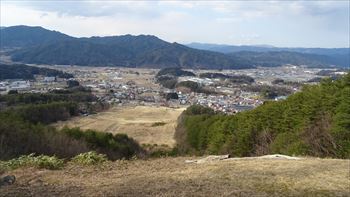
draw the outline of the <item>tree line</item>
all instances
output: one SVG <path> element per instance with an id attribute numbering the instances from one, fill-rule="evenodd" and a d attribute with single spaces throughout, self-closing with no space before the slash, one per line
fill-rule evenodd
<path id="1" fill-rule="evenodd" d="M 84 91 L 80 88 L 75 88 L 39 94 L 17 94 L 1 96 L 0 102 L 5 103 L 5 108 L 0 110 L 0 160 L 12 159 L 21 155 L 34 153 L 36 154 L 55 155 L 61 158 L 71 158 L 78 154 L 90 151 L 96 151 L 107 155 L 109 159 L 131 158 L 133 156 L 141 156 L 144 154 L 143 149 L 139 146 L 137 142 L 125 135 L 121 134 L 113 135 L 109 133 L 104 133 L 92 130 L 84 131 L 77 128 L 64 128 L 60 130 L 56 129 L 48 124 L 63 120 L 67 120 L 72 117 L 86 112 L 91 113 L 105 109 L 109 106 L 96 100 L 98 99 L 88 91 Z"/>
<path id="2" fill-rule="evenodd" d="M 210 154 L 231 154 L 234 156 L 250 156 L 277 153 L 291 155 L 307 155 L 323 157 L 350 158 L 350 73 L 337 80 L 327 79 L 323 80 L 319 85 L 308 85 L 304 87 L 302 91 L 289 96 L 286 100 L 277 102 L 273 101 L 269 101 L 253 110 L 240 113 L 236 115 L 226 115 L 214 113 L 212 110 L 199 106 L 193 106 L 189 108 L 183 113 L 179 119 L 179 124 L 175 135 L 178 143 L 178 150 L 183 153 Z"/>

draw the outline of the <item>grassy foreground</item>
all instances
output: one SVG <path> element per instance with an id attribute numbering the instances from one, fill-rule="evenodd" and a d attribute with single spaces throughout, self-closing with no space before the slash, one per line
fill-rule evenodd
<path id="1" fill-rule="evenodd" d="M 189 164 L 184 161 L 195 158 L 183 157 L 163 158 L 145 160 L 121 160 L 93 166 L 79 165 L 75 163 L 69 163 L 60 170 L 51 170 L 32 168 L 21 168 L 6 172 L 16 176 L 17 182 L 13 185 L 0 188 L 0 196 L 348 196 L 350 189 L 350 160 L 330 159 L 306 158 L 299 160 L 285 160 L 259 159 L 220 161 L 198 164 Z"/>

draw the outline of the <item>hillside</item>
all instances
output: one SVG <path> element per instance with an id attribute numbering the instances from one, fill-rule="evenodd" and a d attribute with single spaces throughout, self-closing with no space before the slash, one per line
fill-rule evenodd
<path id="1" fill-rule="evenodd" d="M 309 158 L 303 158 L 299 160 L 248 159 L 242 160 L 220 161 L 198 164 L 189 164 L 184 161 L 193 158 L 178 157 L 174 158 L 166 158 L 109 162 L 98 166 L 83 166 L 71 163 L 60 170 L 50 170 L 31 168 L 22 168 L 5 173 L 16 175 L 16 183 L 9 186 L 0 187 L 0 196 L 264 196 L 347 196 L 349 187 L 349 160 L 344 160 Z"/>
<path id="2" fill-rule="evenodd" d="M 229 115 L 217 114 L 209 108 L 205 108 L 200 106 L 193 106 L 187 109 L 180 119 L 179 125 L 175 134 L 179 150 L 184 153 L 209 154 L 230 154 L 236 156 L 249 156 L 279 153 L 289 155 L 308 155 L 322 157 L 327 157 L 350 158 L 350 110 L 350 73 L 340 79 L 333 81 L 330 79 L 322 81 L 320 85 L 309 86 L 305 86 L 302 91 L 288 97 L 286 100 L 277 102 L 267 102 L 253 110 L 240 113 L 236 115 Z"/>
<path id="3" fill-rule="evenodd" d="M 35 47 L 29 47 L 14 51 L 11 55 L 13 61 L 18 61 L 27 63 L 46 64 L 73 65 L 98 66 L 128 66 L 128 62 L 126 60 L 130 59 L 128 52 L 116 46 L 115 47 L 111 46 L 92 43 L 84 41 L 76 40 L 72 40 L 56 43 L 46 44 Z"/>

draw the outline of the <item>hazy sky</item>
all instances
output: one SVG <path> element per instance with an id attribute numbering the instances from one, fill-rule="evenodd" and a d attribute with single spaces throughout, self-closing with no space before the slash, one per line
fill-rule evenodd
<path id="1" fill-rule="evenodd" d="M 150 34 L 155 35 L 166 41 L 184 43 L 197 42 L 242 45 L 252 45 L 265 44 L 277 46 L 296 47 L 349 47 L 350 43 L 349 33 L 350 0 L 320 1 L 188 1 L 93 1 L 9 1 L 1 0 L 1 16 L 0 21 L 2 26 L 22 25 L 41 26 L 48 29 L 55 30 L 77 37 L 134 34 Z"/>

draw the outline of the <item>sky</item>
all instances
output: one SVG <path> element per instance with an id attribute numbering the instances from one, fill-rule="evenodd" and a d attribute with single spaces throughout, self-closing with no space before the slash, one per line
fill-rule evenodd
<path id="1" fill-rule="evenodd" d="M 40 26 L 52 30 L 56 30 L 69 35 L 78 37 L 105 36 L 130 34 L 135 35 L 143 34 L 154 35 L 169 42 L 188 43 L 194 42 L 236 45 L 270 45 L 282 47 L 323 47 L 327 48 L 350 47 L 350 0 L 316 1 L 167 1 L 110 1 L 106 0 L 94 1 L 70 1 L 66 0 L 56 1 L 18 1 L 0 0 L 0 26 L 7 26 L 19 25 Z"/>

